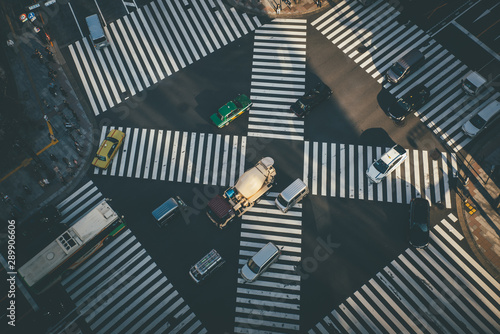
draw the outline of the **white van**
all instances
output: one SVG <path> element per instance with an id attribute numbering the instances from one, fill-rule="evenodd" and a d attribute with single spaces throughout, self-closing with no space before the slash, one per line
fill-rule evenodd
<path id="1" fill-rule="evenodd" d="M 91 39 L 95 48 L 100 49 L 109 45 L 109 42 L 106 36 L 102 27 L 101 22 L 97 14 L 95 14 L 90 16 L 86 17 L 86 21 L 90 34 Z"/>
<path id="2" fill-rule="evenodd" d="M 493 122 L 500 118 L 500 102 L 495 100 L 494 100 L 481 110 L 474 116 L 469 119 L 462 127 L 463 132 L 470 137 L 474 137 L 484 130 Z"/>
<path id="3" fill-rule="evenodd" d="M 217 269 L 223 265 L 225 261 L 219 254 L 215 249 L 213 249 L 194 265 L 190 269 L 189 273 L 191 277 L 197 284 L 203 281 L 208 277 Z"/>
<path id="4" fill-rule="evenodd" d="M 486 79 L 476 72 L 469 72 L 462 80 L 462 87 L 465 92 L 469 95 L 477 96 L 478 94 L 482 89 L 486 85 L 487 81 Z"/>
<path id="5" fill-rule="evenodd" d="M 245 265 L 241 268 L 240 273 L 243 279 L 247 282 L 253 282 L 275 262 L 276 262 L 281 254 L 281 249 L 271 242 L 269 242 L 251 258 L 248 261 Z"/>
<path id="6" fill-rule="evenodd" d="M 276 206 L 284 213 L 285 213 L 292 207 L 297 203 L 301 201 L 309 192 L 307 185 L 299 178 L 292 183 L 278 195 L 275 201 Z"/>

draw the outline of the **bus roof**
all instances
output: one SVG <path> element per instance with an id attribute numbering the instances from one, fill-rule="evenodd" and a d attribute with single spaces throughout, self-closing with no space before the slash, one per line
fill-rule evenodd
<path id="1" fill-rule="evenodd" d="M 29 286 L 34 285 L 66 261 L 85 244 L 96 236 L 119 218 L 117 213 L 104 200 L 76 223 L 58 237 L 34 257 L 21 267 L 18 272 Z"/>

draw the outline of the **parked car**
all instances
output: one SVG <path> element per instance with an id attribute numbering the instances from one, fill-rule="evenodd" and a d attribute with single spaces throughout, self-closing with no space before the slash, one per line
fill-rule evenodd
<path id="1" fill-rule="evenodd" d="M 490 103 L 476 114 L 476 115 L 469 119 L 462 127 L 463 132 L 470 137 L 474 137 L 485 129 L 500 117 L 500 102 L 495 100 Z"/>
<path id="2" fill-rule="evenodd" d="M 109 133 L 101 144 L 92 162 L 92 165 L 104 169 L 108 168 L 112 160 L 116 154 L 118 150 L 122 144 L 125 137 L 125 133 L 121 131 L 114 129 L 109 132 Z"/>
<path id="3" fill-rule="evenodd" d="M 407 159 L 407 152 L 401 145 L 396 145 L 388 151 L 379 159 L 374 161 L 372 165 L 367 169 L 366 174 L 368 177 L 369 181 L 376 183 L 380 183 L 385 177 L 393 171 Z"/>
<path id="4" fill-rule="evenodd" d="M 226 126 L 246 111 L 250 109 L 253 104 L 247 96 L 243 94 L 239 94 L 235 99 L 229 102 L 223 106 L 215 113 L 210 116 L 212 123 L 219 128 Z"/>
<path id="5" fill-rule="evenodd" d="M 406 77 L 421 67 L 425 62 L 425 57 L 423 53 L 417 49 L 413 49 L 406 54 L 393 64 L 388 70 L 386 74 L 386 79 L 390 82 L 394 83 L 398 83 Z"/>
<path id="6" fill-rule="evenodd" d="M 295 113 L 295 115 L 301 118 L 305 117 L 311 110 L 322 102 L 329 98 L 333 94 L 330 88 L 321 82 L 317 84 L 293 104 L 291 105 L 290 110 Z"/>
<path id="7" fill-rule="evenodd" d="M 428 246 L 429 242 L 430 214 L 430 206 L 428 200 L 423 198 L 413 198 L 410 203 L 409 240 L 410 245 L 417 248 L 424 248 Z"/>
<path id="8" fill-rule="evenodd" d="M 430 91 L 424 84 L 420 84 L 413 88 L 402 97 L 398 99 L 395 103 L 390 106 L 388 112 L 391 119 L 395 121 L 403 121 L 409 114 L 418 110 L 429 101 L 430 97 Z"/>
<path id="9" fill-rule="evenodd" d="M 271 242 L 269 242 L 251 258 L 248 261 L 242 268 L 240 272 L 243 279 L 248 282 L 252 282 L 256 280 L 259 276 L 269 268 L 269 266 L 277 260 L 281 254 L 281 249 Z"/>

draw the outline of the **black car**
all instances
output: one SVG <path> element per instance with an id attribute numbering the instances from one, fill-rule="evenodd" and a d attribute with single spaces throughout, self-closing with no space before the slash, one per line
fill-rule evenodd
<path id="1" fill-rule="evenodd" d="M 397 121 L 403 121 L 407 115 L 420 109 L 423 105 L 429 101 L 430 97 L 430 90 L 422 84 L 414 87 L 406 94 L 389 107 L 389 116 L 392 120 Z"/>
<path id="2" fill-rule="evenodd" d="M 410 204 L 410 215 L 409 238 L 409 243 L 414 247 L 420 248 L 424 248 L 428 246 L 429 240 L 430 216 L 430 205 L 427 199 L 419 198 L 413 198 Z"/>
<path id="3" fill-rule="evenodd" d="M 298 117 L 302 118 L 308 114 L 314 107 L 318 105 L 325 100 L 329 98 L 332 94 L 331 89 L 323 83 L 319 82 L 316 86 L 308 91 L 305 95 L 301 97 L 290 107 L 291 111 L 295 113 Z"/>

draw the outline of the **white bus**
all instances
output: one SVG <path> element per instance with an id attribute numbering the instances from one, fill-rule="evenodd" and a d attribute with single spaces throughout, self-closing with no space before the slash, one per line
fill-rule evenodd
<path id="1" fill-rule="evenodd" d="M 25 283 L 36 293 L 41 293 L 46 290 L 59 280 L 66 271 L 75 269 L 101 247 L 102 247 L 106 239 L 113 237 L 125 228 L 125 224 L 116 212 L 104 200 L 67 230 L 58 237 L 19 269 L 18 273 Z"/>

